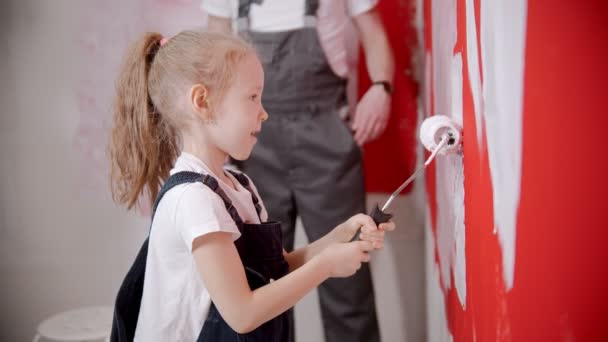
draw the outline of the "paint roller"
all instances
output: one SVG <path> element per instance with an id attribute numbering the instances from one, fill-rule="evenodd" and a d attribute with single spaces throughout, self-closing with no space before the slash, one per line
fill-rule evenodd
<path id="1" fill-rule="evenodd" d="M 378 203 L 372 211 L 370 215 L 376 224 L 384 223 L 391 219 L 393 215 L 385 211 L 396 197 L 408 185 L 433 161 L 437 154 L 445 155 L 452 153 L 458 153 L 461 151 L 462 137 L 462 127 L 447 116 L 443 115 L 435 115 L 424 120 L 420 128 L 420 140 L 423 145 L 431 154 L 424 164 L 419 167 L 406 181 L 398 187 L 380 209 Z M 359 236 L 359 231 L 353 239 L 356 240 Z"/>

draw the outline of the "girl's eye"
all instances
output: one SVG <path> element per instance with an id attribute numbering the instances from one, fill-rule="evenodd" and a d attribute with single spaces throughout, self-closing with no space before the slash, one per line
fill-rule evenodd
<path id="1" fill-rule="evenodd" d="M 258 96 L 259 95 L 255 94 L 251 96 L 250 95 L 250 99 L 253 101 L 257 100 Z"/>

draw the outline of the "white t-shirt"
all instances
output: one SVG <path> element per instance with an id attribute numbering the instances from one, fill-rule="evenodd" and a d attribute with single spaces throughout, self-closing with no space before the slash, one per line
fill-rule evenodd
<path id="1" fill-rule="evenodd" d="M 359 15 L 375 7 L 379 0 L 320 0 L 317 15 L 317 30 L 319 34 L 319 39 L 332 69 L 338 76 L 345 77 L 349 74 L 349 66 L 357 60 L 352 44 L 353 30 L 349 18 Z M 252 4 L 249 17 L 249 27 L 251 31 L 266 32 L 285 31 L 297 29 L 304 27 L 304 12 L 305 0 L 264 0 L 262 4 Z M 238 0 L 202 0 L 201 8 L 211 15 L 219 17 L 236 19 L 238 12 Z"/>
<path id="2" fill-rule="evenodd" d="M 250 29 L 253 31 L 265 32 L 293 30 L 304 27 L 304 12 L 305 0 L 265 0 L 260 4 L 252 3 L 250 11 Z M 202 0 L 201 8 L 210 14 L 215 16 L 235 19 L 238 14 L 238 0 Z M 331 2 L 344 2 L 346 14 L 352 17 L 365 12 L 372 8 L 377 4 L 378 0 L 324 0 Z M 321 0 L 319 5 L 321 9 L 326 7 L 323 0 Z"/>
<path id="3" fill-rule="evenodd" d="M 150 235 L 142 301 L 134 340 L 139 342 L 196 341 L 211 306 L 211 299 L 195 263 L 192 253 L 192 243 L 194 239 L 208 233 L 222 231 L 231 233 L 234 240 L 240 238 L 240 233 L 235 223 L 227 211 L 221 198 L 201 182 L 177 185 L 165 194 L 158 207 L 153 221 Z M 230 173 L 225 172 L 235 186 L 227 184 L 211 173 L 208 167 L 198 157 L 182 152 L 170 174 L 182 171 L 191 171 L 214 176 L 222 189 L 231 200 L 244 222 L 255 223 L 260 222 L 249 191 L 242 186 Z M 262 220 L 267 221 L 267 213 L 260 199 L 262 207 Z M 255 186 L 251 183 L 255 194 L 259 197 Z"/>

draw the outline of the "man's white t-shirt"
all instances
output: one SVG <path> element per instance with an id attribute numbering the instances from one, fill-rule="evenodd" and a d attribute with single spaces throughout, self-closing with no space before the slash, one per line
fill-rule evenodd
<path id="1" fill-rule="evenodd" d="M 260 32 L 287 31 L 304 27 L 305 0 L 265 0 L 260 4 L 252 3 L 250 10 L 250 30 Z M 201 8 L 210 14 L 215 16 L 236 19 L 238 12 L 238 0 L 202 0 Z M 345 3 L 342 7 L 347 15 L 354 17 L 372 8 L 377 4 L 378 0 L 320 0 L 320 10 L 326 7 L 324 1 L 337 3 L 341 2 Z"/>
<path id="2" fill-rule="evenodd" d="M 379 0 L 320 0 L 317 15 L 317 29 L 321 44 L 331 67 L 338 76 L 347 77 L 349 66 L 356 57 L 349 54 L 356 54 L 352 50 L 350 38 L 352 29 L 349 19 L 368 11 L 376 6 Z M 265 0 L 260 4 L 252 4 L 249 17 L 249 29 L 258 32 L 270 32 L 294 30 L 305 27 L 304 12 L 305 0 Z M 209 14 L 218 17 L 236 19 L 238 12 L 238 0 L 202 0 L 201 8 Z"/>
<path id="3" fill-rule="evenodd" d="M 134 341 L 143 342 L 182 342 L 196 341 L 204 322 L 211 304 L 211 299 L 195 263 L 192 253 L 192 243 L 196 238 L 209 233 L 220 231 L 230 233 L 235 241 L 241 235 L 235 223 L 227 211 L 221 198 L 208 187 L 200 182 L 179 185 L 167 192 L 159 204 L 151 228 L 142 301 Z M 182 153 L 177 160 L 171 174 L 182 171 L 191 171 L 214 176 L 222 189 L 230 199 L 244 222 L 259 223 L 260 221 L 252 201 L 251 193 L 246 189 L 229 173 L 225 172 L 233 184 L 227 184 L 210 172 L 209 168 L 198 158 L 188 153 Z M 260 199 L 262 207 L 262 221 L 266 221 L 268 215 Z M 254 193 L 260 197 L 251 181 Z"/>

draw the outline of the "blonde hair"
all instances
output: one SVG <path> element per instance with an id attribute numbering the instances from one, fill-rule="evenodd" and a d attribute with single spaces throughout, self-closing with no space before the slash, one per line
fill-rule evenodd
<path id="1" fill-rule="evenodd" d="M 188 116 L 181 112 L 179 100 L 192 85 L 200 83 L 207 87 L 211 102 L 219 101 L 235 77 L 234 71 L 237 64 L 245 54 L 253 51 L 251 47 L 239 38 L 218 33 L 198 31 L 184 31 L 169 39 L 161 48 L 162 35 L 158 33 L 147 33 L 133 44 L 123 64 L 117 83 L 117 91 L 113 111 L 113 126 L 108 150 L 111 164 L 111 192 L 114 200 L 130 209 L 134 207 L 142 194 L 147 193 L 152 204 L 163 182 L 168 178 L 169 172 L 180 151 L 180 132 L 189 124 Z"/>

